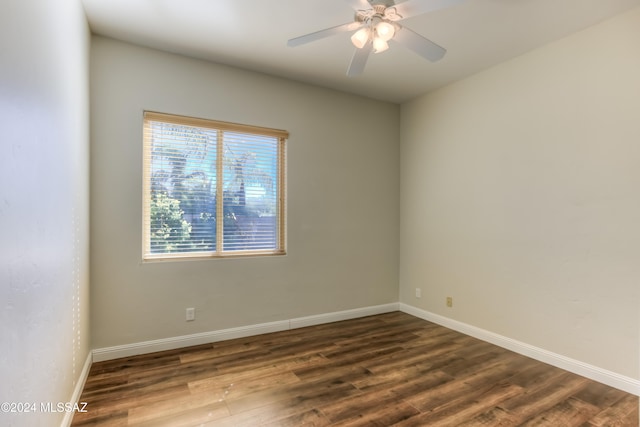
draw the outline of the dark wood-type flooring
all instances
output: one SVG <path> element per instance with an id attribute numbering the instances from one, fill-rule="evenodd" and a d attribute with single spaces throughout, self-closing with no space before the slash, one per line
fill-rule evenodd
<path id="1" fill-rule="evenodd" d="M 296 426 L 559 426 L 638 426 L 638 397 L 528 358 L 476 339 L 400 312 L 375 316 L 164 352 L 94 363 L 80 400 L 87 403 L 88 412 L 75 414 L 73 426 Z"/>

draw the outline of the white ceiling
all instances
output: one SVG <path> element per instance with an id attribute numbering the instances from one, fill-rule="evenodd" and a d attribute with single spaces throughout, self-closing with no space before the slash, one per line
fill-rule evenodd
<path id="1" fill-rule="evenodd" d="M 352 21 L 354 12 L 345 0 L 82 0 L 92 32 L 141 45 L 353 93 L 399 103 L 487 68 L 640 5 L 640 0 L 468 0 L 460 5 L 401 21 L 403 25 L 445 47 L 449 53 L 437 63 L 428 62 L 400 45 L 390 43 L 390 49 L 380 54 L 372 54 L 362 75 L 348 78 L 345 74 L 354 49 L 349 39 L 349 32 L 293 48 L 286 45 L 288 39 Z"/>

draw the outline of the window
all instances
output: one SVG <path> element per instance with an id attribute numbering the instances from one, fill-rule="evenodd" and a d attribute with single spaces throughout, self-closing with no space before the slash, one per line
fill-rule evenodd
<path id="1" fill-rule="evenodd" d="M 143 171 L 144 192 L 143 203 L 143 258 L 150 259 L 285 254 L 285 144 L 288 134 L 283 131 L 145 111 L 143 129 L 144 142 Z"/>

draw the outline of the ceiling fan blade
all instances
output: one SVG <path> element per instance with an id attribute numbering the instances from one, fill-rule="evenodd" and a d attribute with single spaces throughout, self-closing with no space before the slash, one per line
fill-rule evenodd
<path id="1" fill-rule="evenodd" d="M 287 44 L 289 47 L 293 47 L 297 46 L 318 40 L 337 34 L 344 32 L 352 31 L 360 28 L 363 24 L 360 22 L 351 22 L 348 23 L 329 28 L 298 37 L 288 40 Z"/>
<path id="2" fill-rule="evenodd" d="M 356 11 L 364 10 L 368 10 L 372 9 L 372 5 L 366 0 L 343 0 L 347 3 Z"/>
<path id="3" fill-rule="evenodd" d="M 446 53 L 446 49 L 405 27 L 401 27 L 396 32 L 392 40 L 403 45 L 431 62 L 435 62 L 441 59 Z"/>
<path id="4" fill-rule="evenodd" d="M 364 47 L 360 49 L 356 48 L 347 72 L 347 76 L 351 77 L 359 75 L 363 72 L 368 58 L 372 49 L 372 43 L 368 42 Z"/>
<path id="5" fill-rule="evenodd" d="M 389 9 L 395 10 L 395 13 L 400 16 L 400 19 L 404 19 L 426 13 L 441 9 L 452 7 L 465 1 L 466 0 L 409 0 L 390 7 Z"/>

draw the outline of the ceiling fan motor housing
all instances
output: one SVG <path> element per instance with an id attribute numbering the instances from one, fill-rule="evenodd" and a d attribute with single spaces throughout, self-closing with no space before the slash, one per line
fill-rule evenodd
<path id="1" fill-rule="evenodd" d="M 383 4 L 373 4 L 372 9 L 364 10 L 360 10 L 356 11 L 354 21 L 362 23 L 370 23 L 372 19 L 377 18 L 387 21 L 396 21 L 402 18 L 396 11 L 394 6 L 387 6 Z"/>

